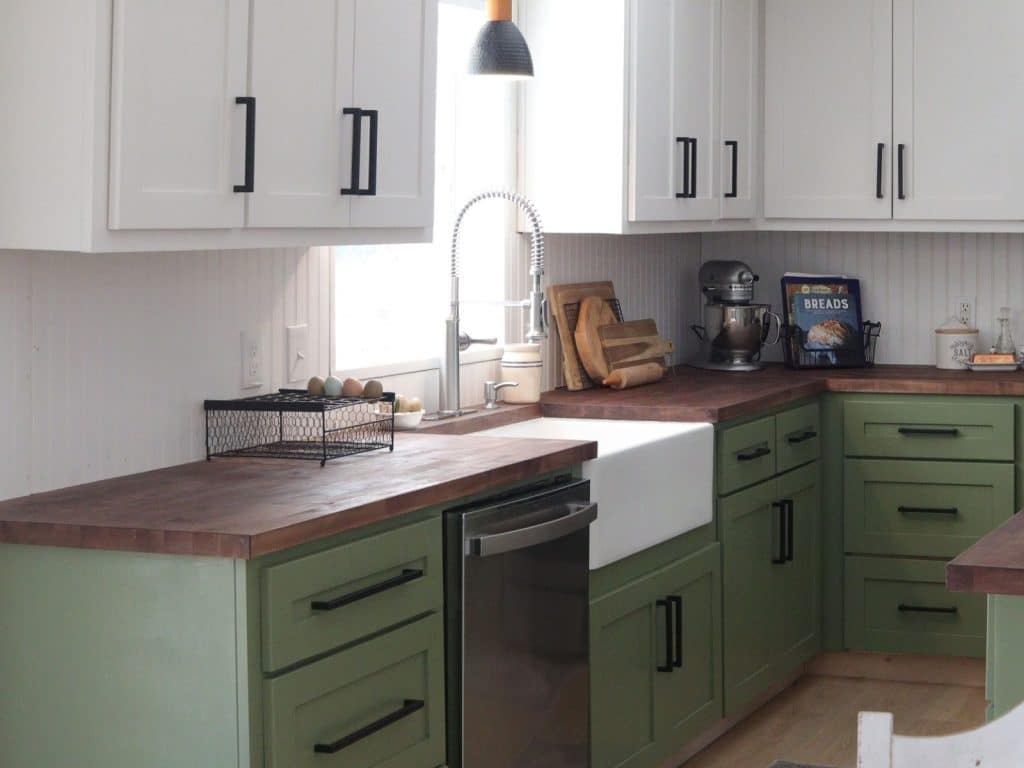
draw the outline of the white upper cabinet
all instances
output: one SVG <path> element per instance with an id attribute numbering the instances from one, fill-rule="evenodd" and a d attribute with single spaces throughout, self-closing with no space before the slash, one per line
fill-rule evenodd
<path id="1" fill-rule="evenodd" d="M 759 105 L 761 5 L 760 0 L 721 0 L 721 142 L 720 184 L 722 204 L 721 215 L 722 219 L 751 219 L 757 214 L 757 164 L 759 137 Z"/>
<path id="2" fill-rule="evenodd" d="M 1024 37 L 1024 3 L 1019 0 L 894 0 L 894 140 L 897 150 L 894 214 L 897 219 L 942 220 L 1024 220 L 1024 108 L 1020 107 L 1024 86 L 1021 41 Z M 901 188 L 898 159 L 901 146 L 903 155 Z"/>
<path id="3" fill-rule="evenodd" d="M 764 214 L 769 218 L 891 219 L 890 173 L 892 154 L 892 0 L 768 0 L 765 7 Z"/>

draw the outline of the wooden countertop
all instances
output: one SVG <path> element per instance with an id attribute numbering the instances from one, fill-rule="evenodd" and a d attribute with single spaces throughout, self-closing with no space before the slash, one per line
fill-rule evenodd
<path id="1" fill-rule="evenodd" d="M 769 365 L 765 370 L 754 373 L 718 372 L 686 367 L 676 368 L 661 382 L 621 392 L 603 388 L 578 392 L 562 389 L 544 393 L 541 402 L 543 416 L 680 421 L 721 422 L 756 414 L 767 409 L 824 392 L 1001 396 L 1024 397 L 1024 373 L 985 373 L 942 371 L 930 366 L 879 366 L 868 369 L 832 370 L 791 370 L 779 365 Z"/>
<path id="2" fill-rule="evenodd" d="M 334 461 L 321 468 L 317 462 L 257 459 L 216 459 L 99 482 L 0 503 L 0 542 L 248 559 L 464 497 L 505 484 L 522 481 L 596 457 L 597 443 L 427 434 L 396 434 L 395 453 L 377 451 Z"/>
<path id="3" fill-rule="evenodd" d="M 946 579 L 948 588 L 953 591 L 1024 596 L 1024 513 L 1018 513 L 1003 525 L 986 535 L 963 553 L 947 564 Z"/>

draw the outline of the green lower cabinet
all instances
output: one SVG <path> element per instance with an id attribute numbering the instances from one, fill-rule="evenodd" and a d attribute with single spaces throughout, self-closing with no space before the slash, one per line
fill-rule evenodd
<path id="1" fill-rule="evenodd" d="M 590 605 L 592 765 L 596 768 L 633 768 L 656 765 L 702 733 L 722 717 L 720 585 L 720 545 L 713 544 L 685 559 L 639 578 L 599 598 Z"/>
<path id="2" fill-rule="evenodd" d="M 822 590 L 820 465 L 815 463 L 777 478 L 779 496 L 792 504 L 793 532 L 793 544 L 789 562 L 783 569 L 784 583 L 784 609 L 783 636 L 779 662 L 784 676 L 809 660 L 821 649 L 822 621 Z"/>
<path id="3" fill-rule="evenodd" d="M 989 650 L 986 662 L 986 696 L 989 702 L 989 720 L 1000 717 L 1024 702 L 1024 666 L 1020 662 L 1021 650 L 1024 646 L 1024 597 L 1001 595 L 991 595 L 988 600 L 989 614 Z"/>

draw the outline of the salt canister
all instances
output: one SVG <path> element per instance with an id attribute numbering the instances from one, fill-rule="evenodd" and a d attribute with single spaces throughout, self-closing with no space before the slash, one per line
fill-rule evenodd
<path id="1" fill-rule="evenodd" d="M 974 355 L 978 350 L 978 330 L 965 325 L 955 318 L 951 319 L 935 330 L 936 348 L 936 364 L 939 369 L 954 370 L 966 370 Z"/>
<path id="2" fill-rule="evenodd" d="M 518 382 L 518 387 L 511 387 L 501 390 L 504 402 L 522 404 L 539 402 L 541 391 L 542 365 L 540 345 L 535 343 L 526 343 L 522 344 L 510 344 L 505 347 L 501 363 L 501 380 Z"/>

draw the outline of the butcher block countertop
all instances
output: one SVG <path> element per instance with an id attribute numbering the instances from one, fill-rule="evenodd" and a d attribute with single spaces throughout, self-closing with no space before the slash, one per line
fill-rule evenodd
<path id="1" fill-rule="evenodd" d="M 948 588 L 952 591 L 1024 596 L 1024 514 L 1018 513 L 1003 525 L 986 535 L 963 553 L 947 564 L 946 579 Z"/>
<path id="2" fill-rule="evenodd" d="M 1024 397 L 1024 373 L 986 373 L 942 371 L 930 366 L 879 366 L 868 369 L 794 371 L 779 365 L 769 365 L 765 370 L 754 373 L 720 372 L 684 367 L 675 368 L 662 382 L 624 391 L 601 389 L 573 392 L 563 389 L 547 392 L 542 396 L 541 407 L 544 416 L 677 421 L 698 421 L 716 423 L 754 415 L 762 411 L 824 392 L 1001 396 Z"/>
<path id="3" fill-rule="evenodd" d="M 248 559 L 449 502 L 510 483 L 526 481 L 542 473 L 562 469 L 596 457 L 597 443 L 428 434 L 396 434 L 395 452 L 377 451 L 333 461 L 321 468 L 318 462 L 260 459 L 214 459 L 0 502 L 0 543 L 10 543 Z"/>

